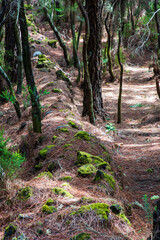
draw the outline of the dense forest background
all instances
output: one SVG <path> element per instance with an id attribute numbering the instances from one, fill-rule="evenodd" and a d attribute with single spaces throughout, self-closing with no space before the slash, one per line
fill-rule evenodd
<path id="1" fill-rule="evenodd" d="M 128 0 L 54 0 L 32 0 L 0 0 L 0 158 L 0 238 L 5 239 L 126 239 L 151 239 L 158 240 L 159 230 L 159 179 L 160 159 L 159 155 L 160 89 L 159 83 L 160 79 L 160 2 L 156 0 L 147 1 L 143 0 L 132 1 Z"/>

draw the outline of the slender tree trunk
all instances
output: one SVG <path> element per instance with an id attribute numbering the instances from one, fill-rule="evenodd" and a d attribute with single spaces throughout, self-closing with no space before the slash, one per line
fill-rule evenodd
<path id="1" fill-rule="evenodd" d="M 87 49 L 89 37 L 90 28 L 89 21 L 88 17 L 81 2 L 78 0 L 77 1 L 78 5 L 85 20 L 85 35 L 83 45 L 83 53 L 84 71 L 84 86 L 85 84 L 84 91 L 83 108 L 83 112 L 82 114 L 83 116 L 88 115 L 89 117 L 90 123 L 95 124 L 95 119 L 93 107 L 93 98 L 92 87 L 90 79 L 89 71 L 88 66 L 88 58 Z"/>
<path id="2" fill-rule="evenodd" d="M 17 89 L 16 93 L 19 94 L 21 94 L 22 90 L 23 74 L 23 59 L 22 48 L 20 40 L 19 30 L 17 25 L 15 24 L 14 28 L 15 38 L 17 49 L 17 56 L 18 68 L 17 83 Z"/>
<path id="3" fill-rule="evenodd" d="M 77 41 L 77 45 L 76 43 L 77 47 L 76 46 L 78 52 L 79 47 L 79 43 L 82 30 L 83 22 L 83 20 L 81 20 L 79 27 Z"/>
<path id="4" fill-rule="evenodd" d="M 117 123 L 121 123 L 122 122 L 121 109 L 122 96 L 122 92 L 123 76 L 123 63 L 122 65 L 120 54 L 121 56 L 120 52 L 121 42 L 121 30 L 119 30 L 118 35 L 119 36 L 118 43 L 118 48 L 117 52 L 118 62 L 120 66 L 120 85 L 119 90 L 118 105 L 118 118 Z"/>
<path id="5" fill-rule="evenodd" d="M 24 9 L 24 0 L 21 0 L 21 4 L 20 15 L 19 14 L 20 20 L 20 26 L 22 39 L 23 57 L 23 61 L 26 78 L 27 82 L 28 90 L 30 94 L 32 106 L 32 114 L 33 130 L 34 132 L 41 133 L 41 112 L 40 107 L 39 98 L 35 84 L 35 83 L 32 70 L 30 55 L 30 51 L 28 37 L 28 31 L 26 19 Z"/>
<path id="6" fill-rule="evenodd" d="M 158 60 L 160 60 L 160 26 L 159 22 L 158 13 L 156 13 L 155 16 L 157 30 L 158 36 L 158 50 L 157 54 L 158 56 Z M 157 11 L 157 7 L 158 1 L 156 0 L 154 0 L 154 7 L 155 13 Z"/>
<path id="7" fill-rule="evenodd" d="M 75 0 L 71 0 L 70 15 L 71 28 L 72 36 L 73 52 L 73 60 L 74 68 L 75 66 L 78 70 L 78 73 L 77 82 L 81 81 L 80 80 L 81 73 L 80 68 L 80 63 L 77 52 L 76 38 L 75 31 L 75 8 L 74 10 L 75 6 Z"/>
<path id="8" fill-rule="evenodd" d="M 20 120 L 21 116 L 21 113 L 19 104 L 16 98 L 16 96 L 14 92 L 14 90 L 12 84 L 7 75 L 1 67 L 0 68 L 0 74 L 6 82 L 9 88 L 10 92 L 10 96 L 12 100 L 11 102 L 12 102 L 15 108 L 17 115 L 17 116 Z"/>
<path id="9" fill-rule="evenodd" d="M 90 34 L 87 48 L 88 52 L 89 70 L 93 94 L 93 100 L 94 112 L 99 115 L 103 117 L 105 120 L 105 116 L 103 108 L 102 91 L 102 69 L 101 52 L 101 48 L 102 28 L 102 11 L 103 1 L 101 0 L 87 0 L 86 3 L 86 11 L 88 12 L 88 16 L 90 25 Z"/>
<path id="10" fill-rule="evenodd" d="M 70 66 L 70 62 L 68 53 L 67 48 L 63 40 L 60 35 L 59 31 L 58 30 L 51 19 L 46 8 L 44 7 L 43 9 L 47 20 L 50 25 L 50 26 L 55 34 L 63 51 L 65 60 L 67 64 L 67 66 Z"/>
<path id="11" fill-rule="evenodd" d="M 107 55 L 109 68 L 110 78 L 110 82 L 114 82 L 115 78 L 113 72 L 112 66 L 112 62 L 110 50 L 111 46 L 111 38 L 110 31 L 110 27 L 107 26 L 107 22 L 109 15 L 110 14 L 108 14 L 105 19 L 105 27 L 108 35 L 107 46 L 107 50 L 106 48 L 107 52 Z"/>
<path id="12" fill-rule="evenodd" d="M 5 69 L 7 73 L 7 74 L 11 80 L 12 83 L 16 83 L 17 78 L 15 77 L 17 76 L 16 65 L 15 50 L 15 41 L 14 30 L 15 20 L 13 15 L 12 17 L 13 12 L 12 14 L 8 12 L 10 11 L 10 5 L 12 4 L 12 0 L 9 0 L 7 4 L 7 13 L 9 13 L 7 18 L 7 19 L 5 23 L 5 54 L 4 58 L 5 62 Z"/>

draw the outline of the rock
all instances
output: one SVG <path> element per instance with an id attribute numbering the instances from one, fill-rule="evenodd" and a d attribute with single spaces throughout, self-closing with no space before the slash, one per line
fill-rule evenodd
<path id="1" fill-rule="evenodd" d="M 118 213 L 119 215 L 122 210 L 122 207 L 118 204 L 114 204 L 110 206 L 110 208 L 114 214 L 118 215 Z"/>
<path id="2" fill-rule="evenodd" d="M 33 189 L 31 187 L 27 186 L 28 187 L 25 187 L 19 190 L 18 194 L 17 195 L 17 199 L 24 201 L 29 199 L 33 194 Z"/>
<path id="3" fill-rule="evenodd" d="M 48 45 L 52 47 L 53 48 L 57 48 L 57 40 L 49 40 L 48 43 Z"/>
<path id="4" fill-rule="evenodd" d="M 97 170 L 95 166 L 91 164 L 86 164 L 82 166 L 78 169 L 78 174 L 84 177 L 91 176 L 89 175 L 94 175 L 95 174 Z"/>
<path id="5" fill-rule="evenodd" d="M 69 193 L 69 192 L 62 188 L 54 187 L 56 188 L 53 188 L 52 192 L 56 194 L 57 195 L 59 195 L 64 196 L 69 198 L 73 198 L 73 195 Z"/>
<path id="6" fill-rule="evenodd" d="M 35 57 L 43 54 L 39 51 L 37 51 L 33 53 L 33 57 Z"/>
<path id="7" fill-rule="evenodd" d="M 93 181 L 100 181 L 101 179 L 105 180 L 106 184 L 107 182 L 109 186 L 114 190 L 115 190 L 115 181 L 114 177 L 109 174 L 106 173 L 100 170 L 99 169 L 96 173 L 96 175 Z"/>
<path id="8" fill-rule="evenodd" d="M 0 116 L 1 118 L 4 114 L 1 110 L 0 112 Z"/>
<path id="9" fill-rule="evenodd" d="M 53 176 L 51 172 L 43 172 L 39 174 L 37 174 L 39 175 L 35 177 L 38 178 L 45 177 L 49 179 L 53 179 Z"/>
<path id="10" fill-rule="evenodd" d="M 13 235 L 16 231 L 17 230 L 17 226 L 15 224 L 11 223 L 5 228 L 4 237 L 3 239 L 5 240 L 9 239 L 9 237 Z"/>
<path id="11" fill-rule="evenodd" d="M 74 138 L 80 139 L 83 140 L 90 141 L 90 137 L 89 133 L 88 133 L 84 131 L 79 131 L 79 132 L 75 134 Z"/>

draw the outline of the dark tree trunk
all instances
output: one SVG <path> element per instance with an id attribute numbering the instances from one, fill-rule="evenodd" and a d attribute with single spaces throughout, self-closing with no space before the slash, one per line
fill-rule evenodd
<path id="1" fill-rule="evenodd" d="M 158 13 L 156 13 L 155 16 L 157 30 L 158 36 L 158 54 L 157 52 L 158 56 L 158 60 L 160 60 L 160 26 L 158 17 Z M 158 0 L 154 0 L 154 8 L 156 12 L 157 10 L 157 8 Z"/>
<path id="2" fill-rule="evenodd" d="M 39 99 L 38 93 L 36 88 L 32 70 L 30 55 L 30 51 L 28 37 L 28 31 L 26 19 L 24 9 L 24 0 L 21 0 L 21 4 L 20 13 L 19 18 L 20 16 L 20 25 L 22 40 L 23 57 L 23 61 L 26 78 L 27 82 L 28 90 L 30 94 L 32 106 L 32 116 L 33 128 L 34 132 L 41 133 L 41 115 Z"/>
<path id="3" fill-rule="evenodd" d="M 92 86 L 93 96 L 93 104 L 95 113 L 100 115 L 104 118 L 103 102 L 102 97 L 102 69 L 101 52 L 101 48 L 102 28 L 102 13 L 103 1 L 101 0 L 94 0 L 96 1 L 91 0 L 87 0 L 86 3 L 86 11 L 88 12 L 88 16 L 90 25 L 90 35 L 88 43 L 88 52 L 89 70 L 90 78 Z"/>
<path id="4" fill-rule="evenodd" d="M 8 0 L 7 8 L 8 18 L 6 19 L 5 26 L 5 54 L 4 58 L 5 62 L 5 69 L 9 78 L 10 78 L 12 83 L 16 83 L 17 77 L 16 65 L 15 50 L 15 39 L 14 32 L 15 20 L 13 16 L 12 17 L 13 13 L 8 13 L 10 10 L 10 6 L 12 2 L 12 0 L 10 0 L 9 2 Z"/>

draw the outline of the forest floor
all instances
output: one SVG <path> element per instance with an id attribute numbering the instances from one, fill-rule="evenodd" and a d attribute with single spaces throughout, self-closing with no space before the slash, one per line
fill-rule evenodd
<path id="1" fill-rule="evenodd" d="M 147 61 L 145 56 L 130 63 L 126 60 L 123 89 L 122 104 L 122 123 L 117 125 L 117 104 L 119 85 L 118 80 L 113 83 L 109 83 L 103 82 L 103 94 L 104 108 L 107 115 L 106 121 L 114 124 L 116 131 L 108 133 L 106 131 L 106 124 L 99 118 L 97 118 L 96 126 L 89 125 L 88 118 L 81 118 L 83 96 L 82 91 L 75 83 L 77 74 L 74 68 L 68 69 L 62 67 L 71 79 L 73 83 L 73 88 L 71 93 L 62 81 L 56 81 L 55 69 L 48 72 L 43 72 L 34 67 L 34 75 L 38 91 L 47 89 L 48 93 L 41 96 L 41 105 L 45 107 L 42 112 L 43 132 L 47 139 L 51 139 L 56 127 L 67 123 L 68 119 L 73 118 L 84 130 L 94 135 L 104 143 L 112 155 L 113 160 L 112 167 L 116 177 L 120 182 L 123 189 L 120 194 L 120 199 L 127 199 L 130 203 L 137 202 L 144 205 L 142 198 L 147 193 L 149 203 L 153 206 L 150 197 L 154 195 L 159 195 L 160 189 L 160 102 L 156 93 L 155 80 L 149 80 L 153 73 L 148 70 L 149 58 Z M 29 127 L 31 120 L 30 115 L 31 107 L 23 111 L 21 122 L 17 122 L 13 107 L 10 103 L 4 103 L 0 108 L 4 115 L 0 119 L 0 124 L 5 128 L 5 136 L 11 138 L 10 146 L 16 145 L 20 144 L 28 133 L 28 129 L 19 130 L 21 123 L 25 121 Z M 128 238 L 137 240 L 144 239 L 149 235 L 152 226 L 148 224 L 144 210 L 138 207 L 134 207 L 134 213 L 130 220 L 138 236 L 132 233 L 134 237 Z M 33 44 L 32 53 L 39 50 L 57 64 L 57 69 L 64 64 L 63 54 L 60 48 L 54 49 L 45 44 Z M 90 197 L 101 198 L 105 199 L 105 194 L 93 191 L 86 187 L 88 180 L 80 182 L 76 176 L 73 185 L 76 190 L 72 190 L 79 198 L 85 194 Z M 59 183 L 53 183 L 47 180 L 41 181 L 31 179 L 31 173 L 29 173 L 28 184 L 32 185 L 37 188 L 45 189 L 46 183 L 49 189 Z M 43 34 L 52 40 L 52 31 L 47 32 L 42 29 L 41 34 L 32 36 L 36 39 L 43 38 Z M 62 89 L 63 94 L 54 95 L 50 92 L 53 87 Z M 61 161 L 66 173 L 70 173 L 69 168 L 73 164 Z M 34 239 L 66 239 L 65 232 L 61 235 L 54 238 L 44 238 L 40 237 Z M 10 216 L 3 214 L 0 218 L 1 223 L 7 223 Z M 56 154 L 60 154 L 62 150 L 62 142 L 56 150 Z M 39 200 L 44 199 L 50 195 L 44 191 L 43 196 L 39 196 Z M 22 107 L 25 96 L 18 96 Z M 27 184 L 21 181 L 16 183 L 19 187 Z M 96 151 L 101 151 L 97 148 L 92 148 L 93 154 L 96 155 Z M 35 207 L 33 201 L 29 206 L 30 209 Z M 35 157 L 33 145 L 30 152 Z M 75 143 L 75 148 L 80 149 L 79 143 Z M 16 216 L 16 207 L 14 206 L 12 211 Z M 73 166 L 72 176 L 77 173 Z M 62 135 L 63 143 L 67 140 Z M 110 239 L 108 238 L 93 238 L 96 239 Z M 69 201 L 62 204 L 70 204 Z M 58 172 L 57 177 L 62 173 Z M 21 210 L 26 211 L 22 206 Z M 39 210 L 35 210 L 37 215 Z M 52 82 L 52 86 L 48 84 Z M 50 219 L 50 225 L 52 224 Z"/>

